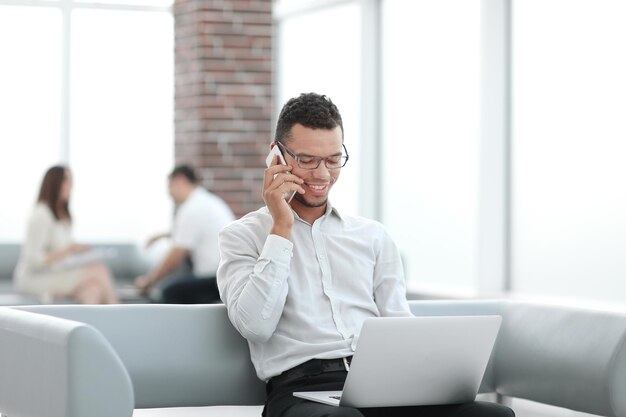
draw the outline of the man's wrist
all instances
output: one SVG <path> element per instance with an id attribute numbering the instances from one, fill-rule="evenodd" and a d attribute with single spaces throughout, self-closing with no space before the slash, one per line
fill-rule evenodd
<path id="1" fill-rule="evenodd" d="M 274 234 L 280 236 L 286 239 L 290 239 L 291 231 L 291 227 L 289 226 L 274 225 L 269 233 Z"/>

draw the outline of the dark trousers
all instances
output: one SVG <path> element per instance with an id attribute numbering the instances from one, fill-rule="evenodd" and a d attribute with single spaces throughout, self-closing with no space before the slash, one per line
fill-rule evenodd
<path id="1" fill-rule="evenodd" d="M 215 277 L 205 278 L 196 278 L 193 274 L 174 281 L 164 286 L 161 291 L 161 298 L 160 302 L 170 304 L 207 304 L 220 303 L 221 301 Z"/>
<path id="2" fill-rule="evenodd" d="M 294 397 L 292 393 L 296 391 L 315 391 L 342 390 L 348 372 L 342 371 L 336 371 L 292 378 L 272 378 L 266 386 L 268 396 L 263 413 L 263 417 L 515 417 L 514 412 L 509 408 L 498 404 L 485 402 L 473 402 L 464 404 L 452 405 L 401 407 L 369 408 L 358 409 L 347 407 L 335 407 Z"/>

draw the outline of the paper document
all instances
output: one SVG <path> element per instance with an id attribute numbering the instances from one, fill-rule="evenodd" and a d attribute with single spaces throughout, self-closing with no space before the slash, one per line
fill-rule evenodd
<path id="1" fill-rule="evenodd" d="M 67 269 L 82 266 L 94 262 L 115 258 L 117 251 L 113 248 L 94 248 L 86 251 L 69 255 L 60 262 L 60 267 Z"/>

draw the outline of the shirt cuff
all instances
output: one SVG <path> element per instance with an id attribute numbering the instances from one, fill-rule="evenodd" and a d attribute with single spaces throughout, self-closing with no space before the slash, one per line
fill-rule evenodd
<path id="1" fill-rule="evenodd" d="M 261 259 L 269 259 L 282 264 L 290 264 L 293 253 L 293 243 L 289 240 L 277 235 L 269 234 L 267 238 L 260 256 Z"/>

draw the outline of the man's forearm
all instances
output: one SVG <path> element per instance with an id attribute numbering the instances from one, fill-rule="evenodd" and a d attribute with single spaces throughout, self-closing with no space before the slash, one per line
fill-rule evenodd
<path id="1" fill-rule="evenodd" d="M 154 269 L 149 273 L 147 277 L 152 285 L 153 284 L 161 280 L 173 271 L 184 259 L 188 255 L 188 251 L 186 249 L 174 247 L 168 253 L 163 261 Z"/>

